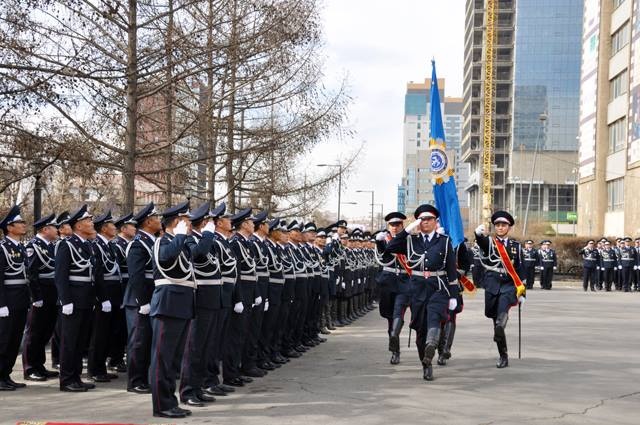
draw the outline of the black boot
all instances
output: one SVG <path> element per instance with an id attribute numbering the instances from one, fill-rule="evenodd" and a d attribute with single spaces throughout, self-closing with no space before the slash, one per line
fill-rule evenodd
<path id="1" fill-rule="evenodd" d="M 389 338 L 389 350 L 393 353 L 390 361 L 391 364 L 398 364 L 400 360 L 400 345 L 399 336 L 401 332 L 404 322 L 401 318 L 394 318 L 393 321 Z"/>
<path id="2" fill-rule="evenodd" d="M 453 340 L 455 333 L 456 326 L 455 322 L 449 321 L 444 325 L 444 328 L 441 333 L 440 342 L 438 349 L 439 354 L 438 363 L 439 365 L 443 366 L 447 364 L 447 360 L 451 357 L 451 348 Z"/>
<path id="3" fill-rule="evenodd" d="M 496 365 L 497 368 L 504 368 L 508 367 L 508 359 L 507 348 L 506 339 L 496 342 L 500 356 L 500 358 Z"/>
<path id="4" fill-rule="evenodd" d="M 392 352 L 392 355 L 390 360 L 390 364 L 395 365 L 399 364 L 400 362 L 400 353 L 399 351 L 397 352 Z"/>
<path id="5" fill-rule="evenodd" d="M 427 333 L 426 342 L 424 352 L 422 359 L 423 367 L 423 379 L 428 381 L 432 381 L 433 377 L 432 360 L 435 354 L 439 340 L 440 336 L 440 327 L 435 327 L 429 329 Z"/>

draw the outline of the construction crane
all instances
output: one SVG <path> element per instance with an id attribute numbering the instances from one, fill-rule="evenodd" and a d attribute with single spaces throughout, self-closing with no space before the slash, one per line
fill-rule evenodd
<path id="1" fill-rule="evenodd" d="M 496 5 L 498 0 L 485 0 L 486 8 L 485 18 L 484 61 L 484 82 L 483 86 L 484 92 L 484 103 L 482 168 L 483 177 L 482 182 L 482 223 L 489 224 L 492 211 L 493 198 L 492 189 L 493 178 L 492 167 L 494 156 L 494 104 L 495 86 L 494 82 L 495 70 L 496 18 Z"/>

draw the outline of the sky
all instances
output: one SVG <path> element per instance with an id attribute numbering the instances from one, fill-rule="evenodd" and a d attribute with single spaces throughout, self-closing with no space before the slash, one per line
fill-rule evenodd
<path id="1" fill-rule="evenodd" d="M 350 140 L 325 143 L 315 151 L 315 158 L 322 158 L 322 162 L 336 162 L 347 152 L 354 152 L 362 141 L 366 142 L 356 170 L 343 183 L 342 202 L 358 202 L 358 205 L 342 205 L 342 216 L 352 217 L 370 214 L 371 195 L 367 193 L 356 193 L 355 190 L 374 190 L 375 204 L 383 203 L 385 213 L 397 210 L 397 188 L 402 176 L 402 140 L 404 97 L 408 81 L 421 82 L 431 75 L 431 58 L 436 60 L 438 78 L 446 78 L 445 96 L 461 96 L 463 70 L 464 0 L 397 0 L 393 2 L 386 0 L 325 0 L 323 10 L 326 60 L 325 69 L 328 86 L 347 76 L 349 94 L 354 98 L 349 110 L 348 125 L 355 135 Z M 322 208 L 333 212 L 337 210 L 337 186 L 333 196 L 328 197 Z"/>

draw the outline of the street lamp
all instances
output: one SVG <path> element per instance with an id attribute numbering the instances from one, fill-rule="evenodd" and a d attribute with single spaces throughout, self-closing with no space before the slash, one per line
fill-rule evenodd
<path id="1" fill-rule="evenodd" d="M 370 226 L 371 231 L 373 231 L 374 221 L 374 191 L 372 190 L 356 190 L 356 193 L 370 193 L 371 195 L 371 228 Z"/>
<path id="2" fill-rule="evenodd" d="M 340 164 L 317 164 L 318 167 L 339 167 L 339 171 L 338 178 L 339 176 L 338 201 L 337 220 L 340 220 L 340 216 L 341 196 L 342 174 L 342 165 Z"/>
<path id="3" fill-rule="evenodd" d="M 380 229 L 381 227 L 382 229 L 383 213 L 384 209 L 384 205 L 380 203 L 381 204 L 376 203 L 375 206 L 379 206 L 380 208 L 380 219 L 378 223 Z M 373 229 L 372 230 L 373 232 Z"/>
<path id="4" fill-rule="evenodd" d="M 546 113 L 541 113 L 539 116 L 539 121 L 541 122 L 536 139 L 534 154 L 531 173 L 531 177 L 529 185 L 526 207 L 524 221 L 523 230 L 522 235 L 525 236 L 526 234 L 528 216 L 530 204 L 530 201 L 533 184 L 534 175 L 538 152 L 538 147 L 540 136 L 541 130 L 543 129 L 545 121 L 548 119 Z M 542 202 L 541 195 L 539 189 L 538 194 L 538 204 L 539 212 Z"/>

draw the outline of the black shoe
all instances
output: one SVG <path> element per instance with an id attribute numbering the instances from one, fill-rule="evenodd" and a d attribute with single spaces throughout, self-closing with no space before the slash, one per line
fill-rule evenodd
<path id="1" fill-rule="evenodd" d="M 423 365 L 423 379 L 427 381 L 433 381 L 433 370 L 432 365 L 427 365 L 429 366 Z"/>
<path id="2" fill-rule="evenodd" d="M 60 369 L 60 365 L 59 362 L 55 362 L 57 363 L 52 363 L 52 368 L 58 370 Z"/>
<path id="3" fill-rule="evenodd" d="M 243 370 L 242 372 L 244 376 L 249 377 L 258 378 L 263 377 L 268 373 L 256 367 L 253 368 L 247 370 Z"/>
<path id="4" fill-rule="evenodd" d="M 96 388 L 95 384 L 86 382 L 79 381 L 79 385 L 83 386 L 89 390 L 91 389 L 95 389 Z"/>
<path id="5" fill-rule="evenodd" d="M 236 387 L 242 387 L 244 386 L 244 382 L 239 378 L 232 378 L 234 379 L 226 380 L 225 379 L 224 384 L 229 386 Z"/>
<path id="6" fill-rule="evenodd" d="M 0 382 L 0 391 L 15 391 L 16 389 L 17 388 L 11 385 L 7 382 L 3 380 L 1 381 Z"/>
<path id="7" fill-rule="evenodd" d="M 55 371 L 51 371 L 43 368 L 43 370 L 41 370 L 41 373 L 48 378 L 55 378 L 59 376 L 59 372 Z"/>
<path id="8" fill-rule="evenodd" d="M 94 375 L 90 376 L 90 379 L 95 382 L 100 383 L 106 383 L 111 381 L 111 380 L 106 374 L 103 374 L 99 375 Z"/>
<path id="9" fill-rule="evenodd" d="M 203 402 L 208 403 L 215 402 L 216 400 L 216 398 L 212 395 L 204 393 L 206 392 L 201 392 L 201 393 L 197 395 L 197 398 Z"/>
<path id="10" fill-rule="evenodd" d="M 123 373 L 127 372 L 127 368 L 126 364 L 122 363 L 120 363 L 116 365 L 109 366 L 109 370 L 111 370 L 119 373 Z"/>
<path id="11" fill-rule="evenodd" d="M 181 412 L 187 416 L 189 416 L 193 413 L 190 410 L 181 408 L 178 406 L 174 408 L 174 409 L 180 412 Z"/>
<path id="12" fill-rule="evenodd" d="M 273 363 L 275 365 L 281 365 L 286 363 L 287 362 L 285 359 L 281 359 L 278 355 L 275 355 L 271 357 L 271 363 Z"/>
<path id="13" fill-rule="evenodd" d="M 250 377 L 246 376 L 240 376 L 240 378 L 239 378 L 242 382 L 246 384 L 247 383 L 252 383 L 253 381 L 254 380 Z"/>
<path id="14" fill-rule="evenodd" d="M 88 389 L 84 386 L 79 383 L 74 383 L 64 386 L 60 386 L 60 391 L 65 392 L 87 392 Z"/>
<path id="15" fill-rule="evenodd" d="M 503 368 L 508 367 L 508 356 L 506 355 L 501 355 L 501 356 L 497 364 L 496 365 L 497 368 Z"/>
<path id="16" fill-rule="evenodd" d="M 118 375 L 116 374 L 110 373 L 106 373 L 105 375 L 108 379 L 113 380 L 118 378 Z"/>
<path id="17" fill-rule="evenodd" d="M 18 383 L 14 381 L 9 377 L 5 379 L 5 382 L 17 389 L 25 388 L 27 385 L 23 383 Z"/>
<path id="18" fill-rule="evenodd" d="M 141 385 L 136 386 L 131 388 L 128 388 L 127 391 L 130 392 L 140 394 L 147 394 L 151 393 L 151 390 L 149 386 Z"/>
<path id="19" fill-rule="evenodd" d="M 42 382 L 48 380 L 47 376 L 38 371 L 34 371 L 27 374 L 24 374 L 24 379 L 30 381 Z"/>
<path id="20" fill-rule="evenodd" d="M 300 345 L 293 348 L 299 353 L 303 353 L 307 351 L 307 348 L 302 345 Z"/>
<path id="21" fill-rule="evenodd" d="M 163 411 L 153 412 L 153 416 L 155 417 L 174 418 L 184 418 L 188 415 L 182 410 L 183 409 L 179 410 L 175 408 L 169 410 Z"/>
<path id="22" fill-rule="evenodd" d="M 224 384 L 220 384 L 216 386 L 218 387 L 218 388 L 227 393 L 230 393 L 235 392 L 235 388 L 232 387 Z"/>
<path id="23" fill-rule="evenodd" d="M 437 364 L 441 366 L 446 366 L 447 362 L 447 358 L 443 355 L 439 355 L 438 357 Z"/>
<path id="24" fill-rule="evenodd" d="M 330 331 L 336 330 L 336 328 L 337 327 L 333 326 L 333 324 L 331 324 L 327 326 L 327 329 Z"/>
<path id="25" fill-rule="evenodd" d="M 292 349 L 282 354 L 286 357 L 289 358 L 297 358 L 301 357 L 301 353 L 296 350 L 294 350 Z"/>
<path id="26" fill-rule="evenodd" d="M 215 385 L 208 387 L 203 390 L 204 393 L 213 396 L 227 396 L 227 392 L 223 391 L 219 386 Z M 228 387 L 231 388 L 233 387 Z"/>
<path id="27" fill-rule="evenodd" d="M 320 342 L 318 343 L 323 343 L 327 341 L 327 339 L 325 338 L 319 337 L 318 335 L 317 340 L 318 341 Z"/>
<path id="28" fill-rule="evenodd" d="M 390 360 L 390 364 L 395 365 L 399 364 L 400 362 L 400 353 L 398 352 L 393 352 Z"/>
<path id="29" fill-rule="evenodd" d="M 258 364 L 258 368 L 267 371 L 272 371 L 276 369 L 276 367 L 272 364 L 269 362 L 266 361 Z"/>
<path id="30" fill-rule="evenodd" d="M 332 333 L 330 331 L 327 327 L 323 327 L 320 331 L 320 333 L 324 335 L 328 335 Z"/>
<path id="31" fill-rule="evenodd" d="M 181 402 L 189 406 L 196 407 L 204 407 L 205 403 L 195 396 L 194 396 L 187 399 Z"/>
<path id="32" fill-rule="evenodd" d="M 341 320 L 338 320 L 335 324 L 336 327 L 343 327 L 347 324 Z"/>

